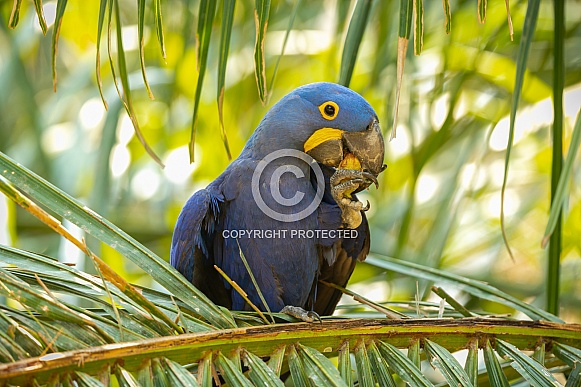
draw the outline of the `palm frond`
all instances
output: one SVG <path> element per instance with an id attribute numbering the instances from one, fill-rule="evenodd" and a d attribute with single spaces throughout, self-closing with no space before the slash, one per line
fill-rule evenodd
<path id="1" fill-rule="evenodd" d="M 234 319 L 246 321 L 245 327 L 225 329 L 210 324 L 224 324 L 215 312 L 224 313 L 209 301 L 191 301 L 195 294 L 183 290 L 172 295 L 147 289 L 139 290 L 140 295 L 153 303 L 162 316 L 153 314 L 141 300 L 128 294 L 124 281 L 108 281 L 106 276 L 92 276 L 51 258 L 0 245 L 0 291 L 10 302 L 0 310 L 0 323 L 8 334 L 0 335 L 0 378 L 15 383 L 33 378 L 39 383 L 61 383 L 96 384 L 106 368 L 107 378 L 115 377 L 122 385 L 137 385 L 149 377 L 174 385 L 193 385 L 193 380 L 208 381 L 211 375 L 220 375 L 232 385 L 251 385 L 260 381 L 278 385 L 279 371 L 286 366 L 296 384 L 352 385 L 351 373 L 355 371 L 359 385 L 373 385 L 377 382 L 391 384 L 395 375 L 413 385 L 432 385 L 419 367 L 423 353 L 451 384 L 471 385 L 478 368 L 475 343 L 480 343 L 487 356 L 486 364 L 498 380 L 503 380 L 493 357 L 494 353 L 510 358 L 519 376 L 542 384 L 555 381 L 555 377 L 539 362 L 523 352 L 537 349 L 556 348 L 543 356 L 546 362 L 556 359 L 571 370 L 581 358 L 581 326 L 561 323 L 558 319 L 535 308 L 510 299 L 497 290 L 481 284 L 410 264 L 371 259 L 371 263 L 385 265 L 415 276 L 427 275 L 430 279 L 459 284 L 481 297 L 491 294 L 498 301 L 554 322 L 475 318 L 447 319 L 325 319 L 323 324 L 281 324 L 261 326 L 259 319 L 249 319 L 234 311 Z M 126 254 L 133 253 L 144 268 L 154 264 L 157 269 L 150 272 L 159 282 L 166 284 L 172 269 L 154 261 L 159 261 L 133 240 L 131 250 L 127 245 L 131 240 L 107 221 L 77 203 L 70 197 L 0 153 L 0 170 L 3 176 L 40 203 L 52 200 L 52 210 L 71 220 L 89 219 L 84 228 L 103 242 L 111 243 Z M 36 206 L 17 194 L 17 189 L 3 182 L 2 191 L 28 209 Z M 473 351 L 464 369 L 451 353 L 464 348 Z M 173 321 L 189 333 L 178 336 Z M 328 356 L 339 356 L 339 367 L 328 360 Z M 348 359 L 351 352 L 355 355 L 355 370 Z M 38 216 L 48 223 L 55 223 L 48 215 Z M 78 307 L 79 302 L 94 305 L 90 309 Z M 402 354 L 401 349 L 407 349 L 409 358 Z M 37 210 L 30 211 L 37 216 L 42 213 Z M 270 356 L 274 364 L 265 363 Z M 248 370 L 240 368 L 243 362 Z"/>
<path id="2" fill-rule="evenodd" d="M 0 175 L 1 175 L 39 203 L 50 208 L 53 212 L 79 226 L 86 232 L 115 249 L 135 263 L 178 298 L 189 305 L 202 316 L 218 326 L 225 327 L 231 327 L 235 324 L 228 312 L 216 306 L 208 300 L 206 296 L 198 290 L 164 260 L 156 255 L 144 246 L 111 223 L 78 201 L 59 189 L 12 160 L 0 152 Z"/>
<path id="3" fill-rule="evenodd" d="M 363 320 L 340 320 L 326 319 L 322 326 L 303 323 L 215 330 L 195 318 L 186 304 L 169 302 L 170 296 L 149 290 L 142 293 L 154 300 L 168 317 L 180 322 L 191 333 L 175 336 L 170 333 L 171 328 L 150 315 L 113 285 L 52 259 L 2 246 L 0 250 L 1 291 L 8 298 L 19 302 L 23 309 L 3 306 L 1 322 L 10 334 L 0 338 L 1 350 L 5 364 L 0 367 L 0 377 L 12 381 L 33 376 L 42 384 L 52 375 L 68 375 L 72 369 L 96 376 L 107 364 L 116 375 L 124 373 L 115 369 L 115 364 L 123 358 L 124 370 L 140 374 L 153 361 L 152 372 L 159 368 L 165 373 L 187 372 L 181 365 L 201 363 L 212 352 L 212 364 L 230 380 L 242 380 L 273 379 L 274 373 L 263 360 L 286 348 L 292 377 L 301 379 L 303 375 L 317 375 L 316 380 L 335 380 L 340 371 L 326 360 L 326 356 L 340 354 L 350 344 L 354 349 L 359 383 L 374 383 L 375 377 L 390 380 L 394 373 L 405 380 L 414 380 L 415 385 L 429 385 L 417 365 L 402 354 L 399 349 L 408 349 L 411 342 L 418 342 L 431 360 L 450 380 L 466 382 L 469 378 L 449 352 L 471 347 L 477 337 L 488 337 L 489 341 L 483 343 L 486 352 L 491 353 L 490 342 L 496 343 L 496 350 L 519 363 L 517 371 L 526 378 L 545 373 L 541 365 L 522 352 L 533 350 L 541 344 L 554 348 L 552 356 L 573 367 L 581 358 L 581 327 L 577 325 L 543 322 L 472 318 L 463 319 Z M 64 295 L 74 295 L 98 306 L 80 314 L 78 307 L 62 299 Z M 243 349 L 240 358 L 251 371 L 245 377 L 228 358 L 232 352 Z"/>

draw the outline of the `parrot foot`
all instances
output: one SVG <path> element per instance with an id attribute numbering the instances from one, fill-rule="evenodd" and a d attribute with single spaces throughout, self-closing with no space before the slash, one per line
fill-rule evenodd
<path id="1" fill-rule="evenodd" d="M 376 188 L 378 187 L 378 181 L 376 177 L 372 174 L 368 172 L 356 170 L 346 169 L 337 169 L 333 175 L 330 179 L 330 182 L 333 187 L 343 183 L 351 181 L 356 182 L 358 186 L 357 188 L 366 188 L 372 184 L 375 184 Z"/>
<path id="2" fill-rule="evenodd" d="M 362 218 L 361 211 L 367 211 L 369 208 L 369 202 L 364 205 L 360 201 L 352 199 L 351 194 L 355 191 L 369 187 L 372 183 L 378 186 L 378 182 L 376 177 L 370 173 L 356 170 L 344 169 L 338 169 L 330 179 L 331 187 L 331 193 L 342 212 L 342 219 L 343 227 L 351 229 L 357 228 L 362 222 Z"/>
<path id="3" fill-rule="evenodd" d="M 312 311 L 307 311 L 300 307 L 292 306 L 287 304 L 280 312 L 296 318 L 305 322 L 311 323 L 317 320 L 322 324 L 322 321 L 320 317 L 316 312 Z"/>
<path id="4" fill-rule="evenodd" d="M 370 209 L 369 201 L 366 201 L 365 207 L 362 202 L 358 201 L 355 201 L 345 197 L 343 197 L 340 201 L 340 206 L 351 209 L 357 211 L 366 211 Z"/>

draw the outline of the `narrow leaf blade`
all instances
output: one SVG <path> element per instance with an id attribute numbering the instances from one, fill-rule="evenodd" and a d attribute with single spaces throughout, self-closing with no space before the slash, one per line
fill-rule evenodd
<path id="1" fill-rule="evenodd" d="M 423 17 L 424 19 L 424 13 L 423 0 L 414 0 L 414 54 L 419 56 L 423 48 L 424 24 Z"/>
<path id="2" fill-rule="evenodd" d="M 576 363 L 573 370 L 570 374 L 567 380 L 565 387 L 571 387 L 580 386 L 581 384 L 581 363 Z"/>
<path id="3" fill-rule="evenodd" d="M 493 386 L 505 387 L 509 387 L 509 383 L 506 376 L 503 371 L 496 354 L 491 345 L 489 340 L 487 340 L 483 350 L 486 369 L 487 369 L 489 377 Z"/>
<path id="4" fill-rule="evenodd" d="M 419 369 L 421 368 L 421 353 L 420 340 L 416 339 L 409 345 L 408 350 L 407 358 L 411 360 L 414 365 Z"/>
<path id="5" fill-rule="evenodd" d="M 169 381 L 171 386 L 197 387 L 198 385 L 196 378 L 184 367 L 180 364 L 166 358 L 162 358 L 160 361 Z"/>
<path id="6" fill-rule="evenodd" d="M 254 53 L 255 75 L 260 99 L 264 104 L 266 101 L 267 92 L 266 75 L 266 68 L 264 47 L 270 9 L 271 0 L 255 0 L 255 18 L 256 36 Z"/>
<path id="7" fill-rule="evenodd" d="M 300 387 L 310 387 L 309 379 L 307 375 L 307 371 L 303 363 L 296 350 L 295 346 L 291 345 L 288 350 L 288 359 L 291 376 L 293 382 L 295 386 Z"/>
<path id="8" fill-rule="evenodd" d="M 119 96 L 123 103 L 126 111 L 133 125 L 137 137 L 144 148 L 151 158 L 163 168 L 164 164 L 147 142 L 141 131 L 133 105 L 126 62 L 125 53 L 122 36 L 122 30 L 118 0 L 113 0 L 113 8 L 116 24 L 116 32 L 118 55 L 119 76 L 121 80 L 123 91 L 117 89 Z"/>
<path id="9" fill-rule="evenodd" d="M 540 4 L 540 0 L 530 0 L 528 4 L 519 50 L 517 57 L 517 67 L 515 79 L 515 83 L 511 105 L 509 128 L 509 133 L 505 161 L 503 180 L 501 190 L 501 208 L 500 215 L 502 236 L 506 247 L 511 257 L 513 256 L 506 232 L 505 217 L 504 211 L 505 203 L 505 194 L 508 181 L 509 163 L 514 141 L 515 121 L 525 76 L 527 62 L 531 44 L 533 40 Z"/>
<path id="10" fill-rule="evenodd" d="M 197 381 L 200 386 L 206 387 L 210 387 L 213 385 L 212 382 L 212 352 L 208 351 L 205 355 L 198 363 Z"/>
<path id="11" fill-rule="evenodd" d="M 242 354 L 242 358 L 245 364 L 249 369 L 248 376 L 253 383 L 258 386 L 264 385 L 265 386 L 274 386 L 283 387 L 284 385 L 282 382 L 269 366 L 257 356 L 243 349 Z"/>
<path id="12" fill-rule="evenodd" d="M 227 63 L 233 23 L 234 13 L 236 2 L 235 0 L 225 0 L 223 7 L 221 32 L 218 68 L 218 90 L 217 101 L 222 140 L 229 160 L 233 159 L 232 157 L 229 146 L 223 118 L 223 104 L 225 89 L 225 83 Z"/>
<path id="13" fill-rule="evenodd" d="M 270 87 L 271 92 L 267 95 L 271 96 L 274 85 L 280 62 L 284 55 L 289 36 L 293 26 L 297 14 L 302 4 L 302 0 L 296 0 L 296 2 L 289 18 L 289 21 L 283 42 L 280 55 L 278 57 L 275 64 L 271 80 Z"/>
<path id="14" fill-rule="evenodd" d="M 371 368 L 371 365 L 365 344 L 361 339 L 356 345 L 354 349 L 357 369 L 358 379 L 359 385 L 365 387 L 375 387 L 375 382 Z"/>
<path id="15" fill-rule="evenodd" d="M 154 20 L 156 29 L 156 33 L 160 47 L 162 57 L 165 61 L 166 55 L 165 41 L 164 37 L 163 26 L 162 15 L 161 0 L 154 0 Z"/>
<path id="16" fill-rule="evenodd" d="M 300 344 L 296 344 L 298 355 L 304 365 L 306 371 L 310 381 L 315 385 L 320 386 L 334 386 L 341 387 L 346 386 L 337 369 L 323 354 L 309 347 Z"/>
<path id="17" fill-rule="evenodd" d="M 349 346 L 349 341 L 345 340 L 338 350 L 338 366 L 340 375 L 344 382 L 350 387 L 353 383 L 353 373 L 351 365 L 351 354 Z"/>
<path id="18" fill-rule="evenodd" d="M 502 340 L 497 340 L 496 348 L 502 356 L 508 356 L 515 361 L 511 364 L 526 380 L 534 386 L 542 387 L 551 386 L 562 386 L 549 371 L 543 366 L 530 357 L 525 354 L 513 345 Z"/>
<path id="19" fill-rule="evenodd" d="M 139 54 L 142 76 L 149 98 L 153 100 L 154 98 L 153 94 L 150 87 L 147 77 L 145 67 L 145 56 L 144 49 L 145 43 L 144 32 L 145 10 L 145 0 L 138 0 L 138 28 L 139 50 Z"/>
<path id="20" fill-rule="evenodd" d="M 216 365 L 220 368 L 221 374 L 229 385 L 245 387 L 252 387 L 253 385 L 242 373 L 238 368 L 232 361 L 227 358 L 220 352 L 217 357 L 216 361 Z"/>
<path id="21" fill-rule="evenodd" d="M 108 109 L 108 104 L 104 96 L 103 90 L 103 86 L 101 72 L 101 60 L 100 56 L 101 38 L 104 24 L 105 20 L 105 16 L 109 2 L 109 0 L 100 0 L 100 8 L 99 12 L 96 45 L 96 74 L 97 84 L 100 96 L 105 107 L 105 109 Z"/>
<path id="22" fill-rule="evenodd" d="M 564 46 L 565 40 L 565 7 L 564 2 L 556 1 L 553 4 L 554 15 L 553 64 L 553 119 L 551 134 L 552 142 L 551 189 L 551 212 L 557 212 L 557 223 L 550 237 L 546 275 L 546 310 L 558 316 L 560 309 L 560 272 L 563 240 L 562 223 L 564 208 L 555 206 L 556 195 L 563 169 L 563 128 L 564 120 L 563 97 L 565 78 Z"/>
<path id="23" fill-rule="evenodd" d="M 22 0 L 14 0 L 13 9 L 12 7 L 11 14 L 9 20 L 8 26 L 13 29 L 17 27 L 20 17 L 20 11 Z"/>
<path id="24" fill-rule="evenodd" d="M 53 85 L 53 89 L 56 93 L 57 78 L 56 61 L 58 50 L 58 43 L 62 21 L 63 16 L 67 5 L 67 0 L 58 0 L 57 2 L 55 19 L 53 28 L 52 43 L 51 49 L 52 57 L 52 71 Z"/>
<path id="25" fill-rule="evenodd" d="M 42 0 L 34 0 L 35 9 L 37 14 L 39 24 L 44 35 L 46 35 L 47 31 L 47 26 L 45 18 L 43 9 Z"/>
<path id="26" fill-rule="evenodd" d="M 478 19 L 481 24 L 485 23 L 486 19 L 487 4 L 487 0 L 478 0 Z"/>
<path id="27" fill-rule="evenodd" d="M 189 146 L 190 162 L 194 163 L 194 149 L 197 126 L 198 111 L 201 100 L 201 95 L 207 64 L 212 29 L 216 8 L 217 1 L 201 0 L 199 8 L 198 33 L 198 65 L 199 69 L 196 88 L 192 118 L 191 131 Z"/>
<path id="28" fill-rule="evenodd" d="M 562 207 L 567 196 L 566 190 L 571 173 L 579 148 L 581 145 L 581 109 L 577 116 L 572 135 L 571 141 L 562 172 L 559 178 L 557 189 L 553 198 L 553 203 L 550 211 L 544 236 L 543 238 L 542 247 L 546 246 L 557 224 Z"/>
<path id="29" fill-rule="evenodd" d="M 483 282 L 470 279 L 451 273 L 410 262 L 408 262 L 385 256 L 378 258 L 370 256 L 365 260 L 369 264 L 386 269 L 398 272 L 405 275 L 421 278 L 436 282 L 445 282 L 459 287 L 463 290 L 478 297 L 508 305 L 524 313 L 533 319 L 541 320 L 541 319 L 554 322 L 563 322 L 561 319 L 541 309 L 523 302 L 514 297 L 503 292 L 494 287 Z"/>
<path id="30" fill-rule="evenodd" d="M 104 385 L 99 380 L 88 374 L 83 372 L 75 371 L 74 373 L 75 377 L 75 381 L 76 381 L 78 386 L 83 387 L 103 387 Z"/>
<path id="31" fill-rule="evenodd" d="M 364 33 L 368 24 L 369 17 L 372 4 L 371 0 L 358 0 L 355 7 L 347 32 L 341 60 L 340 75 L 338 84 L 348 87 L 352 77 L 357 57 Z"/>
<path id="32" fill-rule="evenodd" d="M 465 364 L 464 369 L 466 372 L 472 385 L 477 386 L 478 384 L 478 339 L 473 339 L 475 340 L 471 341 L 468 349 L 468 353 Z"/>
<path id="33" fill-rule="evenodd" d="M 380 353 L 375 343 L 376 342 L 371 342 L 367 349 L 369 359 L 370 359 L 372 371 L 376 378 L 380 386 L 393 387 L 397 386 L 392 376 L 392 372 L 391 372 L 387 363 L 383 358 Z"/>
<path id="34" fill-rule="evenodd" d="M 553 351 L 554 355 L 571 367 L 574 368 L 576 363 L 581 363 L 581 350 L 564 344 L 558 343 L 553 343 Z"/>
<path id="35" fill-rule="evenodd" d="M 443 0 L 443 5 L 445 17 L 445 28 L 446 34 L 450 34 L 451 30 L 451 19 L 452 21 L 451 14 L 451 8 L 449 0 Z"/>
<path id="36" fill-rule="evenodd" d="M 270 358 L 268 362 L 268 367 L 272 369 L 274 373 L 278 376 L 280 376 L 282 367 L 284 362 L 284 357 L 286 350 L 286 346 L 284 346 L 277 348 L 271 355 L 270 353 Z"/>
<path id="37" fill-rule="evenodd" d="M 468 387 L 472 385 L 470 378 L 459 363 L 450 352 L 449 352 L 443 347 L 438 344 L 427 339 L 424 339 L 424 348 L 428 354 L 430 363 L 438 368 L 446 380 L 448 381 L 449 385 L 456 386 L 461 386 Z"/>
<path id="38" fill-rule="evenodd" d="M 398 112 L 404 68 L 412 22 L 413 6 L 413 0 L 400 0 L 400 14 L 398 38 L 397 55 L 396 93 L 393 126 L 390 137 L 390 141 L 396 137 L 396 133 L 398 117 Z"/>
<path id="39" fill-rule="evenodd" d="M 417 366 L 394 346 L 388 343 L 381 342 L 378 342 L 378 347 L 384 359 L 392 370 L 403 380 L 413 386 L 422 387 L 430 387 L 434 385 L 425 377 Z"/>
<path id="40" fill-rule="evenodd" d="M 120 386 L 121 387 L 140 387 L 140 385 L 136 378 L 129 372 L 117 364 L 114 368 L 114 372 L 117 380 Z"/>

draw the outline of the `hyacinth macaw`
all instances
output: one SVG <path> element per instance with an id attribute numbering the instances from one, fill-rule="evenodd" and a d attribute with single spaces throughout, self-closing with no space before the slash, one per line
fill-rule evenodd
<path id="1" fill-rule="evenodd" d="M 244 299 L 215 269 L 214 265 L 220 268 L 246 292 L 252 303 L 264 311 L 265 307 L 241 258 L 241 253 L 248 263 L 252 274 L 271 311 L 290 311 L 285 306 L 299 307 L 310 312 L 299 316 L 307 321 L 313 313 L 331 316 L 341 296 L 340 291 L 322 284 L 319 280 L 345 286 L 357 262 L 365 259 L 369 251 L 370 241 L 369 227 L 364 212 L 368 209 L 353 195 L 377 182 L 376 178 L 384 169 L 384 144 L 376 113 L 367 101 L 350 89 L 333 83 L 313 83 L 296 89 L 284 97 L 269 110 L 248 141 L 238 158 L 231 163 L 224 172 L 205 188 L 194 193 L 183 207 L 176 224 L 171 247 L 171 264 L 214 302 L 232 310 L 251 310 Z M 357 159 L 349 166 L 343 166 L 348 155 Z"/>

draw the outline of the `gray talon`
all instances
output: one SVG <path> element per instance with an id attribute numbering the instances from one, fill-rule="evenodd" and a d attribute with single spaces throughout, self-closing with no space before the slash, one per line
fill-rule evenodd
<path id="1" fill-rule="evenodd" d="M 290 305 L 286 305 L 280 312 L 296 318 L 305 322 L 311 323 L 317 320 L 322 323 L 320 316 L 316 312 L 312 311 L 307 311 L 300 307 Z"/>
<path id="2" fill-rule="evenodd" d="M 377 189 L 379 185 L 378 182 L 377 178 L 372 174 L 367 172 L 363 172 L 362 175 L 368 180 L 369 180 L 374 183 L 374 184 Z"/>
<path id="3" fill-rule="evenodd" d="M 370 208 L 370 204 L 368 200 L 366 200 L 366 205 L 360 210 L 363 211 L 368 211 Z"/>
<path id="4" fill-rule="evenodd" d="M 322 320 L 318 313 L 317 313 L 314 311 L 308 311 L 306 315 L 313 320 L 310 322 L 314 322 L 316 319 L 322 326 Z"/>
<path id="5" fill-rule="evenodd" d="M 330 180 L 331 186 L 336 186 L 342 183 L 349 182 L 355 182 L 360 186 L 356 188 L 366 188 L 373 183 L 378 188 L 378 180 L 372 173 L 355 170 L 343 169 L 337 169 L 333 175 Z"/>

